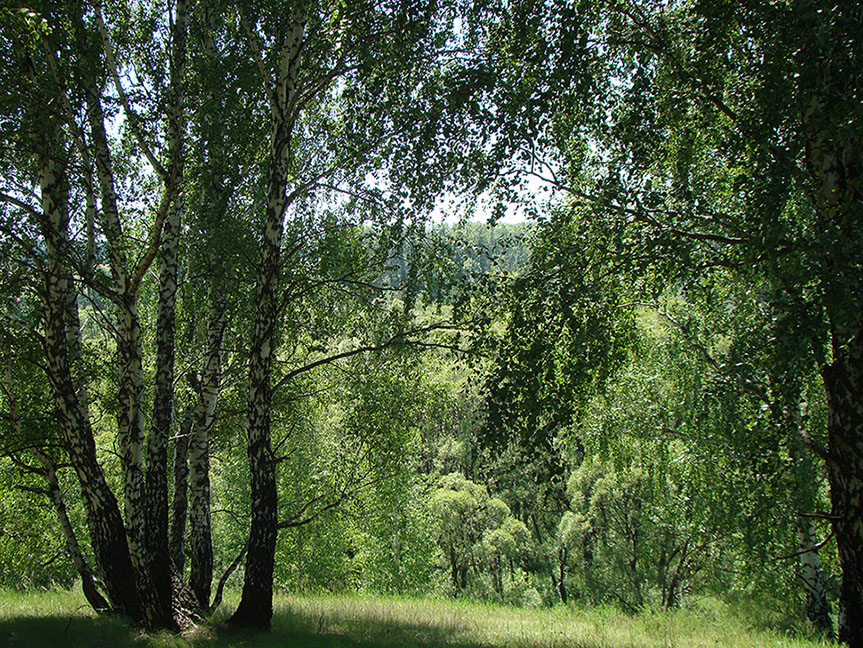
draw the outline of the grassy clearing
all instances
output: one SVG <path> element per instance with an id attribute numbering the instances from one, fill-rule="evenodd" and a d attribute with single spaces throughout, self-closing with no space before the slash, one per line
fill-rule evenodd
<path id="1" fill-rule="evenodd" d="M 707 618 L 704 614 L 685 610 L 667 614 L 645 613 L 633 618 L 610 609 L 556 609 L 530 610 L 455 601 L 335 596 L 318 597 L 278 596 L 272 631 L 265 634 L 233 631 L 220 625 L 227 613 L 217 615 L 213 626 L 202 626 L 178 636 L 165 633 L 147 635 L 114 618 L 96 617 L 86 606 L 80 593 L 55 591 L 23 594 L 0 591 L 0 647 L 98 648 L 205 647 L 219 648 L 227 646 L 337 648 L 419 647 L 446 648 L 813 648 L 830 644 L 755 631 L 731 617 Z"/>

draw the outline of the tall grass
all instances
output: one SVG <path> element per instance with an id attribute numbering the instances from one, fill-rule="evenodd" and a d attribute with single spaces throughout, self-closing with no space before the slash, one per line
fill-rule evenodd
<path id="1" fill-rule="evenodd" d="M 688 610 L 665 613 L 646 612 L 633 617 L 611 608 L 580 609 L 576 608 L 522 609 L 460 601 L 349 597 L 303 597 L 287 596 L 280 600 L 276 613 L 279 623 L 314 635 L 348 636 L 367 646 L 455 646 L 463 648 L 485 646 L 524 648 L 670 648 L 675 647 L 708 648 L 808 648 L 830 645 L 823 642 L 793 638 L 756 630 L 731 617 L 709 618 L 701 612 Z"/>
<path id="2" fill-rule="evenodd" d="M 755 630 L 726 613 L 708 615 L 691 609 L 668 613 L 645 613 L 631 617 L 610 608 L 521 609 L 459 601 L 347 596 L 277 596 L 272 630 L 268 633 L 238 632 L 222 625 L 228 611 L 219 612 L 212 622 L 177 635 L 166 633 L 145 634 L 116 618 L 96 616 L 87 608 L 79 592 L 52 591 L 20 593 L 0 591 L 0 647 L 97 648 L 139 648 L 204 646 L 216 648 L 226 646 L 337 648 L 419 647 L 450 648 L 811 648 L 831 644 Z"/>

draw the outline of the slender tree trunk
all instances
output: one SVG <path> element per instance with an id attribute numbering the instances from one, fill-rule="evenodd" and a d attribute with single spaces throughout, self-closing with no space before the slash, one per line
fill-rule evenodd
<path id="1" fill-rule="evenodd" d="M 33 447 L 29 451 L 41 465 L 42 469 L 34 469 L 45 481 L 44 493 L 49 499 L 55 511 L 63 535 L 66 555 L 72 562 L 82 581 L 82 590 L 88 602 L 97 612 L 105 612 L 110 609 L 110 605 L 99 591 L 96 584 L 93 570 L 85 559 L 67 511 L 60 487 L 55 463 L 40 449 Z M 10 362 L 6 367 L 5 390 L 9 396 L 9 407 L 11 419 L 19 438 L 25 438 L 22 424 L 18 413 L 16 401 L 12 398 L 13 388 Z"/>
<path id="2" fill-rule="evenodd" d="M 190 507 L 189 516 L 190 586 L 202 609 L 209 609 L 213 570 L 213 556 L 211 530 L 209 463 L 209 439 L 214 420 L 221 380 L 221 361 L 223 337 L 226 324 L 225 312 L 226 302 L 214 278 L 210 288 L 210 310 L 207 332 L 206 364 L 199 391 L 199 399 L 194 418 L 194 427 L 190 443 L 189 457 Z"/>
<path id="3" fill-rule="evenodd" d="M 786 396 L 786 404 L 783 409 L 783 415 L 789 428 L 789 441 L 788 448 L 793 466 L 793 494 L 798 510 L 796 522 L 799 554 L 799 574 L 806 598 L 806 608 L 807 618 L 814 627 L 832 637 L 833 629 L 824 578 L 817 546 L 816 530 L 813 519 L 799 513 L 818 509 L 818 481 L 812 454 L 804 441 L 809 435 L 805 429 L 801 409 L 801 398 L 797 388 Z"/>
<path id="4" fill-rule="evenodd" d="M 830 461 L 828 467 L 833 513 L 836 517 L 833 523 L 842 571 L 840 598 L 844 616 L 839 628 L 839 640 L 848 644 L 853 648 L 863 648 L 863 405 L 860 400 L 863 389 L 863 332 L 861 330 L 822 373 L 829 403 L 829 420 L 828 425 Z"/>
<path id="5" fill-rule="evenodd" d="M 69 349 L 69 313 L 71 276 L 64 260 L 68 223 L 64 170 L 46 154 L 40 161 L 40 175 L 44 220 L 40 223 L 48 254 L 44 294 L 46 310 L 45 325 L 45 349 L 59 426 L 80 484 L 93 548 L 112 605 L 139 623 L 143 620 L 140 599 L 135 585 L 133 569 L 123 523 L 118 504 L 105 479 L 97 459 L 95 444 L 89 418 L 72 376 Z"/>
<path id="6" fill-rule="evenodd" d="M 54 463 L 42 452 L 34 450 L 33 453 L 43 466 L 43 476 L 46 482 L 48 496 L 57 515 L 64 538 L 66 552 L 76 569 L 82 581 L 82 590 L 90 606 L 98 612 L 105 612 L 111 607 L 97 587 L 94 572 L 85 559 L 70 519 L 61 493 Z M 66 343 L 72 380 L 77 387 L 79 407 L 89 421 L 89 392 L 83 363 L 82 344 L 77 292 L 71 285 L 66 293 L 65 323 L 66 333 Z M 86 184 L 87 206 L 87 258 L 88 270 L 92 264 L 92 225 L 95 212 L 95 199 L 92 192 L 92 184 L 89 180 Z"/>
<path id="7" fill-rule="evenodd" d="M 230 620 L 231 624 L 247 627 L 269 627 L 272 615 L 273 574 L 278 521 L 277 514 L 276 470 L 270 438 L 271 364 L 275 342 L 275 326 L 279 315 L 277 296 L 281 260 L 280 256 L 285 212 L 288 202 L 286 193 L 290 163 L 291 134 L 295 120 L 296 85 L 305 28 L 305 16 L 301 15 L 294 20 L 286 36 L 279 61 L 276 85 L 270 95 L 272 114 L 270 167 L 268 175 L 267 204 L 256 286 L 255 321 L 250 353 L 248 411 L 248 453 L 251 475 L 251 500 L 252 516 L 241 603 Z"/>
<path id="8" fill-rule="evenodd" d="M 268 209 L 266 241 L 263 242 L 256 298 L 257 306 L 250 361 L 250 383 L 248 403 L 248 454 L 251 476 L 251 502 L 252 516 L 241 603 L 231 619 L 232 624 L 248 627 L 269 627 L 272 614 L 273 575 L 277 527 L 277 501 L 275 468 L 270 435 L 270 365 L 274 341 L 274 328 L 277 317 L 276 298 L 282 225 L 281 210 L 271 203 Z"/>
<path id="9" fill-rule="evenodd" d="M 160 260 L 155 389 L 147 452 L 145 524 L 145 537 L 148 557 L 151 561 L 151 572 L 162 620 L 172 617 L 172 573 L 169 546 L 167 456 L 167 449 L 173 418 L 173 399 L 175 340 L 175 314 L 178 266 L 178 250 L 180 219 L 180 207 L 175 201 L 171 214 L 165 222 Z"/>
<path id="10" fill-rule="evenodd" d="M 558 583 L 558 590 L 562 604 L 566 605 L 568 601 L 568 594 L 565 583 L 566 567 L 566 563 L 568 556 L 568 551 L 566 547 L 561 547 L 558 552 L 558 566 L 559 572 L 557 581 Z"/>
<path id="11" fill-rule="evenodd" d="M 459 589 L 458 566 L 455 546 L 450 543 L 449 550 L 449 555 L 451 571 L 451 579 L 454 593 L 458 593 Z"/>
<path id="12" fill-rule="evenodd" d="M 677 563 L 675 568 L 667 585 L 664 603 L 664 609 L 668 610 L 677 606 L 688 570 L 690 551 L 690 539 L 687 538 L 679 549 L 674 550 L 669 557 L 668 566 L 670 572 L 670 565 L 675 556 L 677 557 Z"/>
<path id="13" fill-rule="evenodd" d="M 155 437 L 151 440 L 149 468 L 153 471 L 151 489 L 147 488 L 142 453 L 144 440 L 142 343 L 140 321 L 137 310 L 137 299 L 140 283 L 158 251 L 165 245 L 164 230 L 175 208 L 182 173 L 183 89 L 187 16 L 185 0 L 177 0 L 171 32 L 170 93 L 167 109 L 167 171 L 148 153 L 152 165 L 162 177 L 164 188 L 151 233 L 147 253 L 130 269 L 127 263 L 122 225 L 119 214 L 110 151 L 107 142 L 99 89 L 94 79 L 86 89 L 89 120 L 94 148 L 94 158 L 102 195 L 102 228 L 105 235 L 117 297 L 118 425 L 117 437 L 123 471 L 127 536 L 143 613 L 143 624 L 149 628 L 176 627 L 171 609 L 170 563 L 167 557 L 167 459 L 166 450 L 167 428 L 161 418 L 156 421 Z M 156 403 L 157 415 L 170 421 L 170 406 L 165 407 L 165 397 L 170 402 L 170 387 L 163 387 Z M 167 319 L 160 314 L 160 345 L 173 335 L 172 313 Z M 114 64 L 98 4 L 96 14 L 105 47 L 105 58 L 111 68 Z M 159 371 L 173 373 L 171 351 L 160 348 Z M 167 296 L 175 279 L 163 286 Z M 150 551 L 150 544 L 159 547 L 156 555 Z M 167 308 L 160 294 L 160 310 Z M 152 495 L 157 499 L 151 503 L 148 495 Z M 113 73 L 119 85 L 117 69 Z"/>
<path id="14" fill-rule="evenodd" d="M 830 608 L 827 601 L 826 590 L 818 551 L 816 534 L 814 522 L 810 517 L 798 516 L 797 523 L 797 529 L 800 552 L 799 556 L 800 574 L 806 596 L 807 617 L 814 627 L 822 631 L 832 634 L 832 622 L 830 616 Z"/>
<path id="15" fill-rule="evenodd" d="M 135 295 L 124 295 L 123 306 L 118 313 L 118 349 L 117 360 L 119 371 L 118 443 L 123 471 L 125 502 L 125 515 L 128 541 L 145 615 L 145 626 L 149 628 L 169 627 L 173 626 L 173 619 L 156 589 L 153 570 L 154 562 L 146 543 L 146 517 L 147 503 L 143 462 L 144 418 L 141 409 L 144 391 L 141 330 Z"/>
<path id="16" fill-rule="evenodd" d="M 663 603 L 663 610 L 669 610 L 677 606 L 677 575 L 675 574 L 668 585 L 665 593 L 665 597 Z"/>
<path id="17" fill-rule="evenodd" d="M 188 479 L 189 475 L 188 460 L 188 450 L 192 426 L 192 416 L 188 413 L 184 418 L 182 427 L 174 445 L 174 454 L 173 471 L 174 477 L 170 539 L 170 544 L 169 548 L 172 562 L 180 575 L 184 573 L 185 553 L 185 536 L 188 496 Z"/>
<path id="18" fill-rule="evenodd" d="M 107 612 L 111 607 L 97 588 L 93 571 L 83 555 L 65 505 L 60 488 L 55 465 L 43 453 L 34 450 L 33 453 L 43 466 L 42 474 L 45 480 L 47 493 L 57 516 L 65 542 L 65 551 L 75 567 L 82 581 L 82 589 L 86 599 L 93 609 L 99 612 Z"/>
<path id="19" fill-rule="evenodd" d="M 491 572 L 493 587 L 499 596 L 503 598 L 503 588 L 502 565 L 500 556 L 498 554 L 493 560 L 491 566 Z"/>
<path id="20" fill-rule="evenodd" d="M 151 564 L 145 541 L 145 486 L 142 449 L 144 433 L 141 406 L 143 391 L 142 345 L 140 323 L 137 311 L 137 288 L 132 286 L 128 270 L 111 160 L 100 97 L 97 87 L 91 85 L 87 90 L 88 114 L 94 148 L 94 157 L 101 190 L 102 228 L 108 243 L 108 250 L 117 299 L 117 355 L 118 383 L 117 436 L 123 474 L 125 513 L 129 550 L 133 564 L 143 611 L 143 624 L 148 627 L 172 626 L 172 619 L 166 617 L 152 581 Z"/>
<path id="21" fill-rule="evenodd" d="M 200 380 L 195 376 L 193 386 L 197 393 L 197 403 L 193 415 L 189 449 L 190 500 L 189 531 L 190 588 L 201 609 L 209 609 L 213 575 L 213 550 L 212 543 L 209 445 L 221 383 L 221 364 L 223 337 L 226 324 L 226 298 L 222 284 L 224 280 L 224 260 L 216 249 L 211 249 L 209 256 L 208 314 L 203 367 Z M 227 211 L 230 189 L 225 187 L 224 171 L 226 162 L 222 134 L 223 124 L 227 117 L 223 103 L 217 99 L 222 87 L 220 52 L 216 44 L 213 25 L 214 13 L 213 2 L 202 0 L 199 5 L 203 21 L 201 33 L 206 59 L 202 69 L 202 77 L 208 85 L 207 101 L 208 109 L 200 112 L 200 126 L 208 147 L 209 166 L 202 186 L 206 189 L 204 205 L 200 217 L 206 225 L 211 240 L 218 236 Z"/>

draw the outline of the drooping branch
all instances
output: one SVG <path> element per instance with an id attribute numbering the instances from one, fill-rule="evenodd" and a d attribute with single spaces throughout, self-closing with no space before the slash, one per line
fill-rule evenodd
<path id="1" fill-rule="evenodd" d="M 755 396 L 770 409 L 774 409 L 776 405 L 764 386 L 760 385 L 738 372 L 732 370 L 717 360 L 701 341 L 695 338 L 685 325 L 670 314 L 667 309 L 663 310 L 655 301 L 645 305 L 650 306 L 667 322 L 673 326 L 684 338 L 717 372 L 730 377 L 736 381 L 744 391 Z M 800 436 L 813 453 L 825 461 L 835 463 L 835 459 L 830 452 L 815 441 L 803 426 L 797 426 Z"/>
<path id="2" fill-rule="evenodd" d="M 104 54 L 118 95 L 127 115 L 137 141 L 151 166 L 163 180 L 167 181 L 168 173 L 153 153 L 140 126 L 140 119 L 137 114 L 132 108 L 122 84 L 109 35 L 103 18 L 101 2 L 96 2 L 94 7 L 96 19 L 102 41 Z"/>
<path id="3" fill-rule="evenodd" d="M 458 330 L 458 327 L 443 323 L 432 324 L 396 334 L 387 340 L 377 345 L 365 345 L 343 352 L 320 358 L 290 371 L 282 376 L 273 388 L 274 392 L 284 386 L 298 376 L 313 370 L 319 367 L 362 354 L 378 352 L 395 347 L 407 347 L 414 346 L 444 348 L 462 351 L 460 348 L 438 343 L 432 343 L 411 339 L 412 336 L 443 330 Z"/>

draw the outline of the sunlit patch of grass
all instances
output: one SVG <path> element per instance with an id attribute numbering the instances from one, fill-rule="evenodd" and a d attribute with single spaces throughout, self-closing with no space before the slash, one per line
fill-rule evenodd
<path id="1" fill-rule="evenodd" d="M 561 608 L 533 610 L 457 601 L 359 597 L 305 597 L 287 596 L 278 600 L 275 623 L 301 629 L 310 634 L 350 636 L 362 645 L 399 646 L 487 646 L 521 648 L 669 648 L 676 647 L 709 648 L 811 648 L 824 643 L 751 630 L 746 624 L 732 618 L 708 620 L 692 611 L 661 613 L 646 612 L 633 618 L 611 608 Z"/>
<path id="2" fill-rule="evenodd" d="M 98 617 L 87 608 L 79 592 L 50 591 L 21 593 L 0 592 L 0 646 L 67 648 L 78 646 L 156 648 L 252 646 L 257 648 L 301 646 L 305 648 L 376 648 L 380 647 L 477 648 L 814 648 L 830 644 L 754 630 L 744 622 L 722 612 L 705 615 L 693 609 L 668 613 L 647 612 L 631 617 L 611 608 L 585 608 L 522 609 L 463 601 L 361 596 L 317 596 L 277 595 L 272 630 L 267 633 L 239 631 L 226 627 L 223 622 L 236 604 L 236 596 L 230 597 L 211 622 L 177 635 L 166 633 L 146 634 L 115 617 Z"/>
<path id="3" fill-rule="evenodd" d="M 79 593 L 74 590 L 51 589 L 53 590 L 29 590 L 24 592 L 5 590 L 0 590 L 0 622 L 18 618 L 38 616 L 67 615 L 78 606 L 87 607 Z"/>

